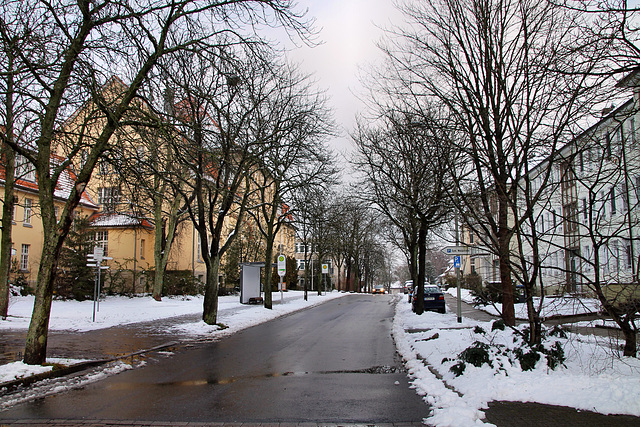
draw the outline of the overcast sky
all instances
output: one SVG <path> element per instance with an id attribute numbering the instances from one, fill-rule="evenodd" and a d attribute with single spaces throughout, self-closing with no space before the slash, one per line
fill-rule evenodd
<path id="1" fill-rule="evenodd" d="M 383 33 L 379 27 L 388 27 L 390 21 L 397 21 L 398 14 L 392 5 L 392 0 L 299 0 L 298 4 L 301 9 L 308 8 L 309 16 L 316 18 L 316 26 L 320 31 L 317 39 L 324 44 L 312 48 L 302 47 L 290 52 L 289 57 L 295 62 L 301 63 L 303 70 L 314 73 L 320 86 L 328 91 L 330 103 L 334 110 L 337 123 L 342 129 L 342 136 L 330 142 L 331 147 L 336 151 L 343 153 L 351 148 L 348 133 L 353 126 L 356 113 L 361 110 L 362 106 L 354 94 L 360 91 L 358 76 L 359 68 L 380 59 L 381 55 L 376 45 Z"/>

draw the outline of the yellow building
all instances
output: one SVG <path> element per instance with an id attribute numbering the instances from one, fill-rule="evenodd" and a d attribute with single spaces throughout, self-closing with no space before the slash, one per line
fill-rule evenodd
<path id="1" fill-rule="evenodd" d="M 105 279 L 105 289 L 117 292 L 148 292 L 151 288 L 155 266 L 154 251 L 157 226 L 164 227 L 167 220 L 165 213 L 161 220 L 162 224 L 154 224 L 151 194 L 168 192 L 163 203 L 164 212 L 168 211 L 169 203 L 180 196 L 170 194 L 170 185 L 160 189 L 153 187 L 153 175 L 149 174 L 144 183 L 121 180 L 130 171 L 143 166 L 152 151 L 156 155 L 168 149 L 160 137 L 149 135 L 146 130 L 123 125 L 112 137 L 109 157 L 98 161 L 91 180 L 85 189 L 87 200 L 91 202 L 91 225 L 97 245 L 105 248 L 106 256 L 113 258 L 103 263 L 109 267 Z M 83 107 L 64 123 L 62 135 L 55 148 L 58 155 L 66 157 L 73 148 L 79 152 L 74 165 L 78 171 L 86 159 L 93 138 L 100 133 L 105 121 L 102 110 L 87 102 Z M 200 238 L 190 220 L 183 215 L 182 220 L 177 227 L 175 239 L 171 247 L 166 271 L 183 277 L 187 274 L 201 282 L 205 282 L 206 268 L 201 255 Z M 293 256 L 294 234 L 291 225 L 284 225 L 274 242 L 274 252 Z M 114 77 L 105 84 L 103 90 L 107 97 L 116 97 L 126 89 L 126 85 L 119 79 Z M 235 217 L 228 217 L 221 236 L 228 236 L 235 225 Z M 261 260 L 259 250 L 251 255 L 245 251 L 243 262 Z M 139 112 L 148 112 L 148 108 L 143 101 L 138 101 L 137 107 Z M 73 138 L 80 138 L 87 143 L 83 150 Z M 221 276 L 221 288 L 226 279 Z M 31 258 L 37 263 L 39 256 Z M 223 257 L 222 264 L 228 262 Z"/>
<path id="2" fill-rule="evenodd" d="M 18 156 L 16 162 L 17 166 L 15 187 L 12 235 L 12 272 L 10 276 L 13 280 L 18 276 L 22 277 L 33 290 L 34 290 L 37 277 L 39 264 L 43 246 L 43 227 L 40 218 L 38 191 L 34 169 L 27 162 L 23 157 Z M 54 194 L 57 218 L 69 193 L 67 189 L 73 185 L 74 176 L 72 170 L 64 170 Z M 99 207 L 93 201 L 87 193 L 83 193 L 80 203 L 76 211 L 76 217 L 89 217 L 98 211 Z M 4 202 L 5 172 L 5 162 L 0 162 L 0 201 Z M 61 160 L 55 158 L 51 161 Z"/>

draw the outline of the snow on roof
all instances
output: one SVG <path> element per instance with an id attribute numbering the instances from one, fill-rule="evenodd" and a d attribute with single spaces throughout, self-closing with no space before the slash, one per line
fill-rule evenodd
<path id="1" fill-rule="evenodd" d="M 152 225 L 145 218 L 137 218 L 129 214 L 113 213 L 103 213 L 94 215 L 91 220 L 91 227 L 131 227 L 140 226 L 148 228 L 152 228 Z"/>

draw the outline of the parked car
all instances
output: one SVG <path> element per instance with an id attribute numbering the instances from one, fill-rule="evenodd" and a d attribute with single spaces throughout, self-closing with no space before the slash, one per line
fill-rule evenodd
<path id="1" fill-rule="evenodd" d="M 441 313 L 446 313 L 446 306 L 443 292 L 438 286 L 434 285 L 426 284 L 424 287 L 424 299 L 423 297 L 425 311 L 437 311 Z M 417 289 L 414 288 L 413 292 L 412 303 L 412 309 L 415 313 L 416 310 L 417 297 Z"/>
<path id="2" fill-rule="evenodd" d="M 408 294 L 412 291 L 413 285 L 413 281 L 411 280 L 409 280 L 405 282 L 403 286 L 403 292 L 404 294 Z"/>
<path id="3" fill-rule="evenodd" d="M 408 294 L 408 302 L 410 303 L 411 301 L 413 289 L 413 281 L 411 280 L 407 280 L 409 281 L 406 281 L 404 286 L 405 292 L 405 294 Z"/>
<path id="4" fill-rule="evenodd" d="M 372 294 L 385 294 L 386 292 L 384 286 L 385 285 L 374 285 L 372 290 Z"/>

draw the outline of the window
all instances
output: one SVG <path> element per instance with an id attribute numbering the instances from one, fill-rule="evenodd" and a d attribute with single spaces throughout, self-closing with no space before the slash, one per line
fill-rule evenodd
<path id="1" fill-rule="evenodd" d="M 611 215 L 617 214 L 616 213 L 616 198 L 615 187 L 610 187 L 609 193 L 610 205 L 610 211 Z"/>
<path id="2" fill-rule="evenodd" d="M 120 189 L 117 187 L 100 187 L 98 190 L 98 204 L 103 206 L 104 210 L 109 211 L 115 211 L 117 205 L 120 201 Z"/>
<path id="3" fill-rule="evenodd" d="M 145 239 L 141 239 L 140 244 L 140 258 L 143 259 L 144 259 L 145 241 Z"/>
<path id="4" fill-rule="evenodd" d="M 36 178 L 35 168 L 29 162 L 25 157 L 21 155 L 17 155 L 16 160 L 16 179 L 21 179 L 26 181 L 35 182 Z"/>
<path id="5" fill-rule="evenodd" d="M 20 260 L 20 269 L 24 271 L 28 270 L 29 268 L 29 253 L 30 245 L 28 244 L 22 244 Z"/>
<path id="6" fill-rule="evenodd" d="M 623 207 L 622 205 L 623 212 L 627 212 L 629 208 L 629 196 L 626 183 L 622 182 L 620 189 L 620 194 L 621 192 Z"/>
<path id="7" fill-rule="evenodd" d="M 604 154 L 606 159 L 609 160 L 611 159 L 611 134 L 609 133 L 608 132 L 605 136 L 605 141 Z"/>
<path id="8" fill-rule="evenodd" d="M 108 231 L 97 231 L 96 234 L 96 243 L 95 241 L 96 246 L 101 247 L 103 250 L 103 254 L 104 256 L 108 256 Z"/>
<path id="9" fill-rule="evenodd" d="M 23 225 L 28 226 L 32 225 L 31 224 L 32 208 L 32 200 L 28 198 L 24 200 L 24 214 Z"/>
<path id="10" fill-rule="evenodd" d="M 297 259 L 297 266 L 298 270 L 305 270 L 305 260 L 303 259 Z"/>
<path id="11" fill-rule="evenodd" d="M 140 161 L 145 160 L 146 158 L 146 151 L 145 146 L 141 145 L 136 147 L 136 152 L 137 160 Z"/>
<path id="12" fill-rule="evenodd" d="M 587 202 L 586 198 L 582 198 L 582 203 L 583 219 L 586 221 L 588 219 Z"/>
<path id="13" fill-rule="evenodd" d="M 584 156 L 582 151 L 580 151 L 579 156 L 579 168 L 580 172 L 584 172 Z"/>
<path id="14" fill-rule="evenodd" d="M 110 174 L 110 166 L 108 162 L 104 159 L 100 159 L 98 165 L 98 175 L 106 175 Z"/>

